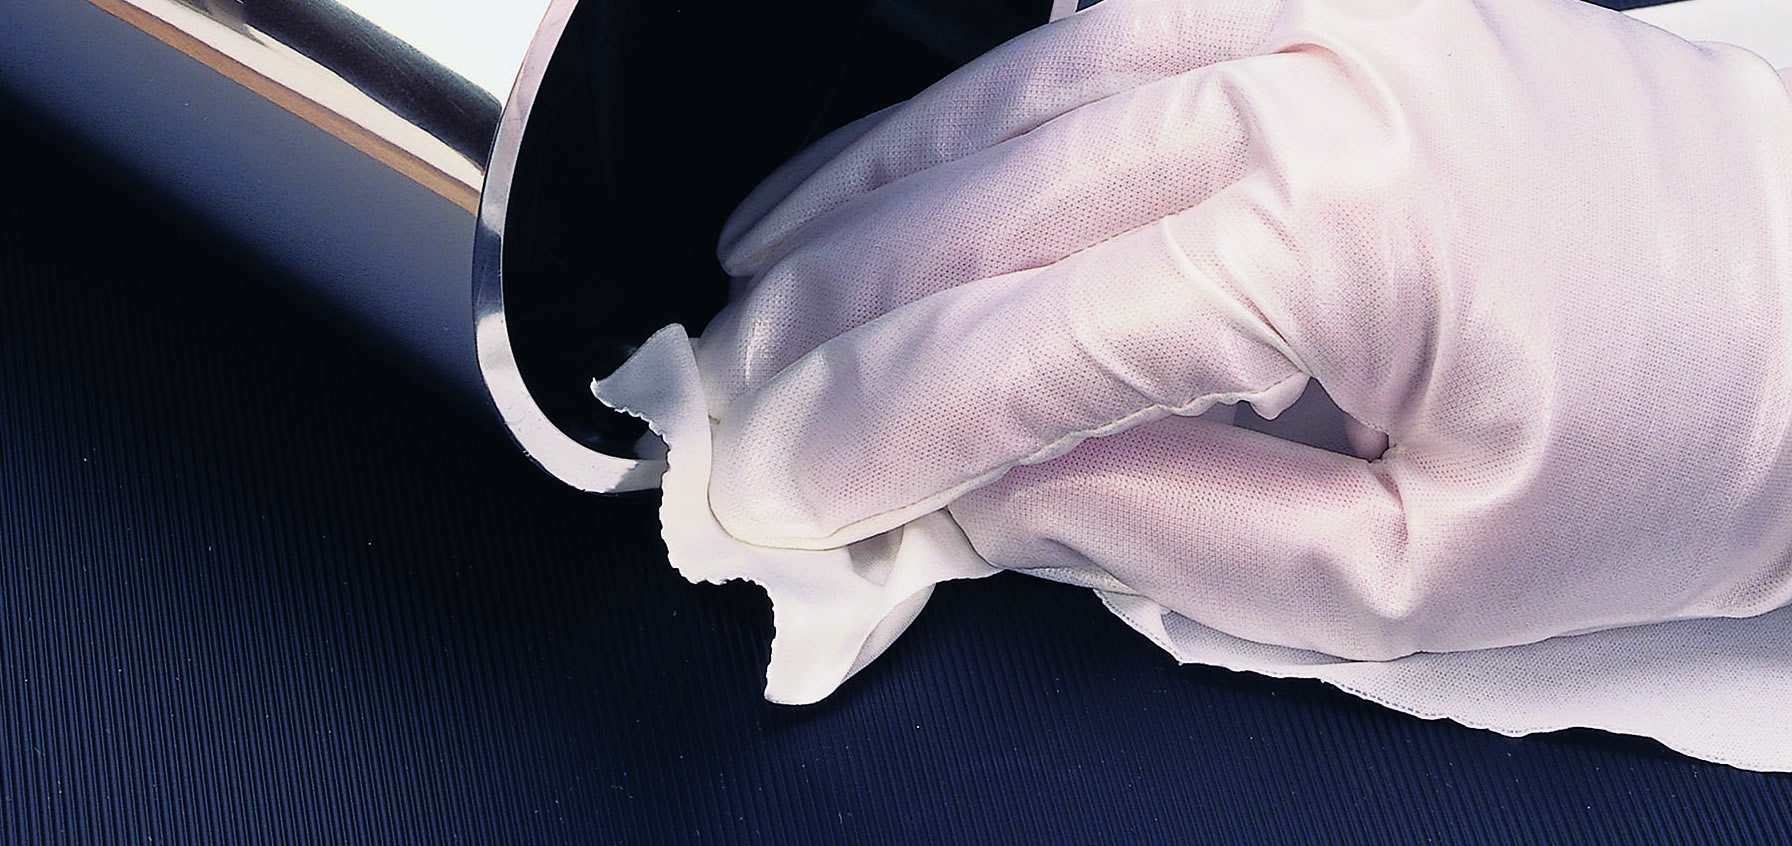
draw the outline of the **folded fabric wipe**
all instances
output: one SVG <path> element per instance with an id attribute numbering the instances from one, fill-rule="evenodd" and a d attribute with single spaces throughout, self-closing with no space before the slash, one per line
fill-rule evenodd
<path id="1" fill-rule="evenodd" d="M 936 512 L 895 530 L 836 550 L 792 550 L 755 546 L 728 536 L 709 509 L 708 484 L 711 464 L 710 421 L 690 340 L 681 326 L 672 325 L 656 333 L 616 373 L 592 386 L 594 394 L 607 405 L 644 419 L 666 443 L 668 467 L 662 481 L 661 517 L 670 563 L 693 583 L 745 579 L 763 586 L 773 602 L 776 626 L 765 697 L 780 704 L 808 704 L 822 699 L 878 655 L 910 625 L 939 581 L 987 576 L 998 571 L 982 560 L 947 514 Z"/>
<path id="2" fill-rule="evenodd" d="M 1785 711 L 1792 689 L 1792 607 L 1751 618 L 1689 620 L 1609 630 L 1510 647 L 1447 653 L 1420 653 L 1385 662 L 1356 661 L 1242 640 L 1200 625 L 1095 573 L 1082 575 L 1112 612 L 1182 663 L 1195 663 L 1280 677 L 1317 679 L 1396 710 L 1424 718 L 1444 718 L 1513 736 L 1582 726 L 1649 737 L 1693 757 L 1755 770 L 1792 771 L 1792 728 Z M 807 704 L 824 698 L 888 647 L 918 615 L 936 583 L 999 572 L 981 559 L 945 511 L 933 512 L 892 532 L 835 550 L 793 550 L 755 546 L 728 536 L 709 511 L 710 424 L 690 339 L 680 326 L 660 330 L 616 373 L 594 384 L 594 395 L 610 406 L 644 418 L 669 447 L 660 516 L 670 562 L 690 582 L 753 581 L 766 589 L 773 603 L 776 628 L 765 696 L 774 703 Z M 1059 572 L 1054 576 L 1076 582 L 1079 574 Z"/>

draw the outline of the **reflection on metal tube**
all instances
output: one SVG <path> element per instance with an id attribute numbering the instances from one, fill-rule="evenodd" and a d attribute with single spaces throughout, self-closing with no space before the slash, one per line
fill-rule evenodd
<path id="1" fill-rule="evenodd" d="M 634 458 L 641 425 L 599 406 L 586 389 L 655 329 L 674 321 L 698 331 L 724 299 L 728 283 L 713 257 L 713 239 L 729 209 L 761 176 L 822 132 L 908 96 L 967 58 L 1042 20 L 1045 0 L 793 0 L 778 4 L 710 0 L 235 0 L 14 0 L 0 4 L 0 90 L 58 121 L 232 238 L 272 260 L 303 290 L 422 365 L 462 397 L 490 400 L 520 446 L 550 473 L 585 491 L 623 490 L 652 484 L 659 464 Z"/>
<path id="2" fill-rule="evenodd" d="M 526 56 L 509 104 L 497 128 L 483 202 L 479 211 L 473 268 L 474 322 L 479 362 L 492 401 L 518 444 L 544 469 L 578 489 L 596 492 L 621 492 L 655 487 L 664 468 L 663 461 L 640 459 L 597 449 L 570 436 L 543 411 L 522 375 L 512 343 L 504 290 L 504 248 L 513 184 L 524 135 L 552 51 L 538 51 Z M 575 0 L 555 0 L 541 23 L 541 32 L 556 43 L 565 31 Z"/>
<path id="3" fill-rule="evenodd" d="M 472 107 L 436 120 L 427 107 L 407 116 L 392 109 L 393 97 L 350 81 L 359 78 L 380 79 L 379 71 L 342 50 L 317 47 L 320 37 L 310 30 L 309 45 L 280 39 L 281 30 L 308 31 L 303 17 L 291 13 L 271 16 L 281 27 L 270 33 L 251 23 L 250 9 L 263 10 L 274 4 L 245 5 L 237 0 L 210 0 L 198 6 L 173 0 L 92 0 L 98 6 L 471 212 L 476 211 L 486 154 L 499 109 L 498 101 L 438 66 L 434 68 L 434 81 L 452 80 L 446 90 L 466 89 Z M 348 10 L 330 3 L 332 22 L 358 34 L 347 42 L 360 45 L 387 44 L 390 53 L 415 52 Z M 442 90 L 441 85 L 413 89 L 426 95 Z M 314 56 L 338 59 L 336 66 L 321 65 Z M 431 67 L 414 58 L 410 67 Z"/>
<path id="4" fill-rule="evenodd" d="M 427 300 L 460 299 L 462 327 L 438 326 L 454 337 L 432 363 L 459 370 L 476 348 L 478 373 L 505 423 L 526 453 L 557 477 L 583 490 L 616 491 L 649 486 L 657 479 L 659 463 L 615 456 L 568 436 L 542 412 L 521 376 L 510 342 L 503 297 L 503 252 L 509 194 L 522 138 L 539 84 L 577 0 L 497 0 L 421 4 L 371 0 L 92 0 L 95 5 L 387 168 L 417 189 L 426 190 L 472 216 L 464 225 L 410 233 L 427 249 L 432 238 L 448 254 L 470 258 L 454 278 L 413 278 L 381 297 L 372 285 L 357 284 L 346 303 L 350 311 L 388 313 Z M 318 251 L 379 250 L 380 243 L 315 243 Z M 467 373 L 449 374 L 464 384 Z"/>

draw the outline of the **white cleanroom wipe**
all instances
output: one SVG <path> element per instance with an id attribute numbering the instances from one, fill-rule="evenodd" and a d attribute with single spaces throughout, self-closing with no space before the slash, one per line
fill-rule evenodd
<path id="1" fill-rule="evenodd" d="M 943 513 L 932 514 L 892 531 L 839 549 L 793 550 L 754 546 L 729 536 L 716 521 L 707 502 L 711 462 L 710 423 L 690 339 L 681 327 L 673 324 L 653 335 L 617 372 L 593 385 L 593 394 L 609 406 L 644 419 L 667 446 L 660 515 L 670 563 L 692 583 L 745 579 L 764 587 L 773 604 L 775 630 L 765 698 L 782 704 L 806 704 L 820 700 L 877 656 L 913 621 L 938 581 L 986 576 L 998 572 L 975 554 L 956 525 Z"/>

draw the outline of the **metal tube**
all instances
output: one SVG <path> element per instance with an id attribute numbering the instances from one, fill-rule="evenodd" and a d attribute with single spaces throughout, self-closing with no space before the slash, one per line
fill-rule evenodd
<path id="1" fill-rule="evenodd" d="M 729 209 L 762 175 L 820 133 L 907 96 L 985 49 L 1044 19 L 1045 0 L 686 0 L 88 0 L 13 0 L 0 4 L 0 89 L 63 124 L 236 241 L 274 261 L 300 289 L 414 361 L 456 396 L 493 405 L 522 450 L 549 472 L 581 490 L 616 491 L 651 485 L 658 465 L 635 458 L 641 426 L 598 405 L 586 388 L 657 327 L 674 321 L 697 331 L 724 299 L 727 283 L 713 258 L 713 238 Z"/>
<path id="2" fill-rule="evenodd" d="M 0 85 L 68 125 L 233 236 L 272 258 L 334 308 L 386 339 L 461 397 L 490 397 L 522 448 L 555 476 L 586 490 L 621 490 L 650 483 L 649 467 L 576 441 L 547 419 L 518 372 L 506 327 L 502 272 L 509 193 L 531 105 L 576 0 L 185 0 L 25 0 L 0 9 Z"/>

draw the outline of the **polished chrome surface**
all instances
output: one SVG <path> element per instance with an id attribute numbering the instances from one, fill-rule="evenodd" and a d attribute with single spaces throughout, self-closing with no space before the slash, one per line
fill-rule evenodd
<path id="1" fill-rule="evenodd" d="M 422 4 L 375 0 L 304 2 L 252 0 L 92 0 L 102 8 L 469 212 L 476 210 L 492 133 L 508 89 L 546 0 L 506 0 L 486 3 Z"/>
<path id="2" fill-rule="evenodd" d="M 470 402 L 485 402 L 472 342 L 470 299 L 474 214 L 487 151 L 458 151 L 439 121 L 420 126 L 398 110 L 419 106 L 392 99 L 390 88 L 356 86 L 353 68 L 327 66 L 331 30 L 305 26 L 291 43 L 267 35 L 287 25 L 278 14 L 347 11 L 333 3 L 223 0 L 99 5 L 78 0 L 10 0 L 0 3 L 0 87 L 10 106 L 31 111 L 167 202 L 168 214 L 188 217 L 268 260 L 273 267 L 258 279 L 280 284 L 419 365 L 411 372 Z M 350 59 L 402 43 L 371 26 L 360 32 Z M 443 74 L 436 77 L 456 93 L 420 105 L 467 103 L 469 84 Z M 398 48 L 418 73 L 393 78 L 423 82 L 436 63 Z M 502 103 L 482 92 L 493 127 Z M 94 248 L 107 248 L 106 232 L 95 232 Z"/>
<path id="3" fill-rule="evenodd" d="M 414 361 L 461 397 L 491 400 L 519 445 L 550 473 L 583 490 L 609 491 L 651 486 L 660 464 L 604 455 L 564 435 L 537 406 L 517 369 L 504 316 L 503 249 L 511 177 L 538 87 L 577 0 L 90 0 L 24 0 L 0 9 L 0 84 L 96 142 L 193 211 L 276 261 L 316 297 Z"/>
<path id="4" fill-rule="evenodd" d="M 503 261 L 504 239 L 512 182 L 528 121 L 554 44 L 558 42 L 577 0 L 552 0 L 541 25 L 536 48 L 525 57 L 497 131 L 479 213 L 474 255 L 473 294 L 476 340 L 480 367 L 493 401 L 507 427 L 527 454 L 554 476 L 579 489 L 597 492 L 617 492 L 655 487 L 664 468 L 663 461 L 620 457 L 598 452 L 568 436 L 548 418 L 533 397 L 519 370 L 505 313 Z"/>
<path id="5" fill-rule="evenodd" d="M 926 36 L 957 35 L 912 43 L 867 22 L 872 0 L 806 0 L 770 7 L 713 0 L 684 5 L 642 0 L 521 0 L 10 0 L 0 3 L 0 89 L 89 143 L 184 211 L 272 262 L 298 295 L 329 308 L 469 402 L 490 403 L 520 447 L 552 474 L 584 490 L 618 490 L 651 485 L 660 463 L 632 458 L 641 428 L 598 406 L 583 389 L 663 321 L 699 326 L 726 288 L 708 238 L 729 205 L 812 132 L 879 108 L 946 71 L 928 45 L 972 53 L 1024 23 L 996 15 L 969 38 L 950 25 L 918 27 Z M 869 86 L 834 83 L 832 72 L 852 44 L 877 46 L 856 67 Z M 707 149 L 713 126 L 753 126 Z M 635 84 L 683 91 L 676 100 L 639 95 Z"/>

